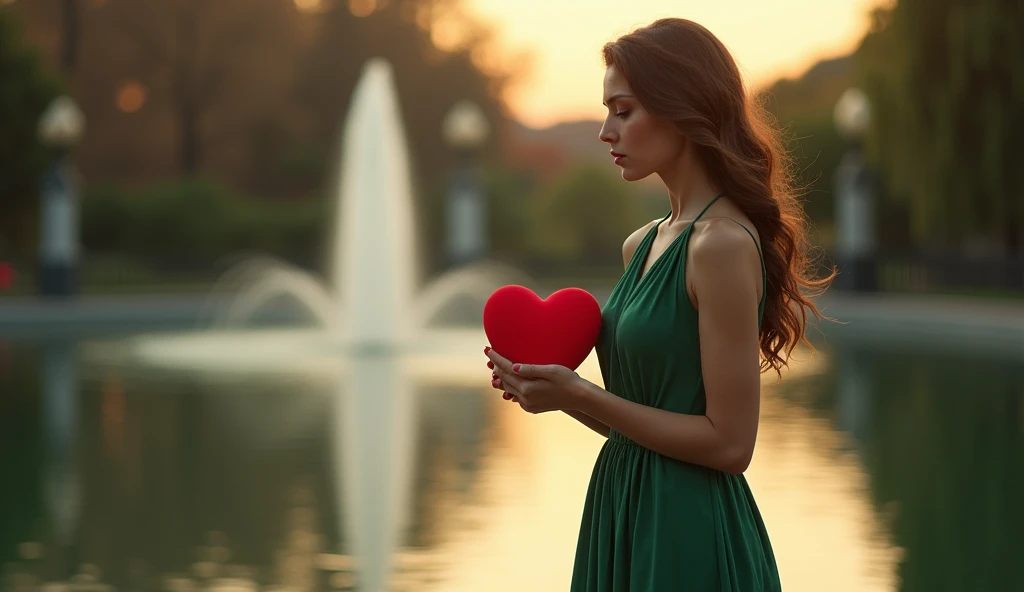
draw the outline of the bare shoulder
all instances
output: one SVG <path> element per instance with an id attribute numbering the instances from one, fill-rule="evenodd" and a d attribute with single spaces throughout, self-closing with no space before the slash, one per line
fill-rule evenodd
<path id="1" fill-rule="evenodd" d="M 627 267 L 633 255 L 646 234 L 656 225 L 661 221 L 659 219 L 655 219 L 630 234 L 625 240 L 622 247 L 624 267 Z"/>
<path id="2" fill-rule="evenodd" d="M 749 288 L 755 291 L 759 301 L 762 290 L 762 273 L 758 237 L 753 225 L 746 221 L 739 221 L 729 218 L 707 218 L 694 226 L 688 252 L 692 273 L 688 275 L 688 284 L 694 296 L 699 296 L 702 288 L 722 287 L 727 286 L 731 289 Z"/>
<path id="3" fill-rule="evenodd" d="M 723 258 L 733 263 L 738 263 L 752 255 L 754 260 L 759 262 L 757 238 L 757 232 L 749 222 L 739 221 L 730 218 L 717 217 L 701 220 L 694 226 L 689 248 L 695 256 L 705 259 L 713 259 L 717 262 Z"/>

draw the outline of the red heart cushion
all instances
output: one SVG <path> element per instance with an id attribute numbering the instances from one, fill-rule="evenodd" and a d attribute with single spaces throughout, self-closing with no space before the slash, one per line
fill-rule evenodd
<path id="1" fill-rule="evenodd" d="M 531 290 L 520 285 L 509 285 L 498 289 L 488 299 L 483 310 L 483 325 L 490 345 L 497 353 L 515 363 L 562 365 L 574 370 L 585 360 L 596 343 L 602 324 L 600 305 L 592 295 L 580 288 L 566 288 L 555 292 L 543 300 Z"/>

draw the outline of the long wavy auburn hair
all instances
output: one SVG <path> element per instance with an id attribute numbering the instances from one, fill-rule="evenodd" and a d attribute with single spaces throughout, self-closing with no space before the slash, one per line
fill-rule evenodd
<path id="1" fill-rule="evenodd" d="M 835 275 L 834 267 L 827 277 L 814 278 L 815 261 L 810 257 L 805 218 L 794 187 L 790 160 L 781 142 L 779 130 L 772 125 L 764 109 L 746 93 L 740 71 L 725 45 L 703 26 L 685 19 L 663 18 L 603 46 L 605 66 L 613 66 L 625 78 L 638 101 L 654 116 L 672 122 L 695 146 L 713 182 L 749 217 L 759 233 L 767 275 L 767 291 L 759 341 L 762 372 L 774 369 L 778 374 L 799 342 L 807 343 L 806 328 L 809 311 L 819 318 L 823 317 L 811 298 L 826 289 Z"/>

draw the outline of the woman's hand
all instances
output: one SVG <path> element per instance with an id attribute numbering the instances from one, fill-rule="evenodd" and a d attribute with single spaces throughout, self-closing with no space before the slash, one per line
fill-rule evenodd
<path id="1" fill-rule="evenodd" d="M 484 351 L 490 360 L 488 367 L 492 369 L 492 386 L 506 393 L 505 398 L 515 400 L 523 410 L 532 413 L 541 413 L 558 410 L 572 410 L 577 408 L 585 380 L 569 368 L 559 365 L 540 365 L 514 364 L 488 347 Z"/>

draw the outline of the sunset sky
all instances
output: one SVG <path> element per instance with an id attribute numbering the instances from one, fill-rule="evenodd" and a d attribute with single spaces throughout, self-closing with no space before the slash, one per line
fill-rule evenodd
<path id="1" fill-rule="evenodd" d="M 585 118 L 603 118 L 602 94 L 603 66 L 600 60 L 600 47 L 607 41 L 634 28 L 665 16 L 685 17 L 705 25 L 730 48 L 751 85 L 759 86 L 783 75 L 797 75 L 818 59 L 851 51 L 867 28 L 869 10 L 886 0 L 780 0 L 772 2 L 752 0 L 472 0 L 465 0 L 463 5 L 475 18 L 496 28 L 498 53 L 504 60 L 514 60 L 523 53 L 530 55 L 528 74 L 512 89 L 508 99 L 514 115 L 524 123 L 540 127 L 561 121 Z"/>

